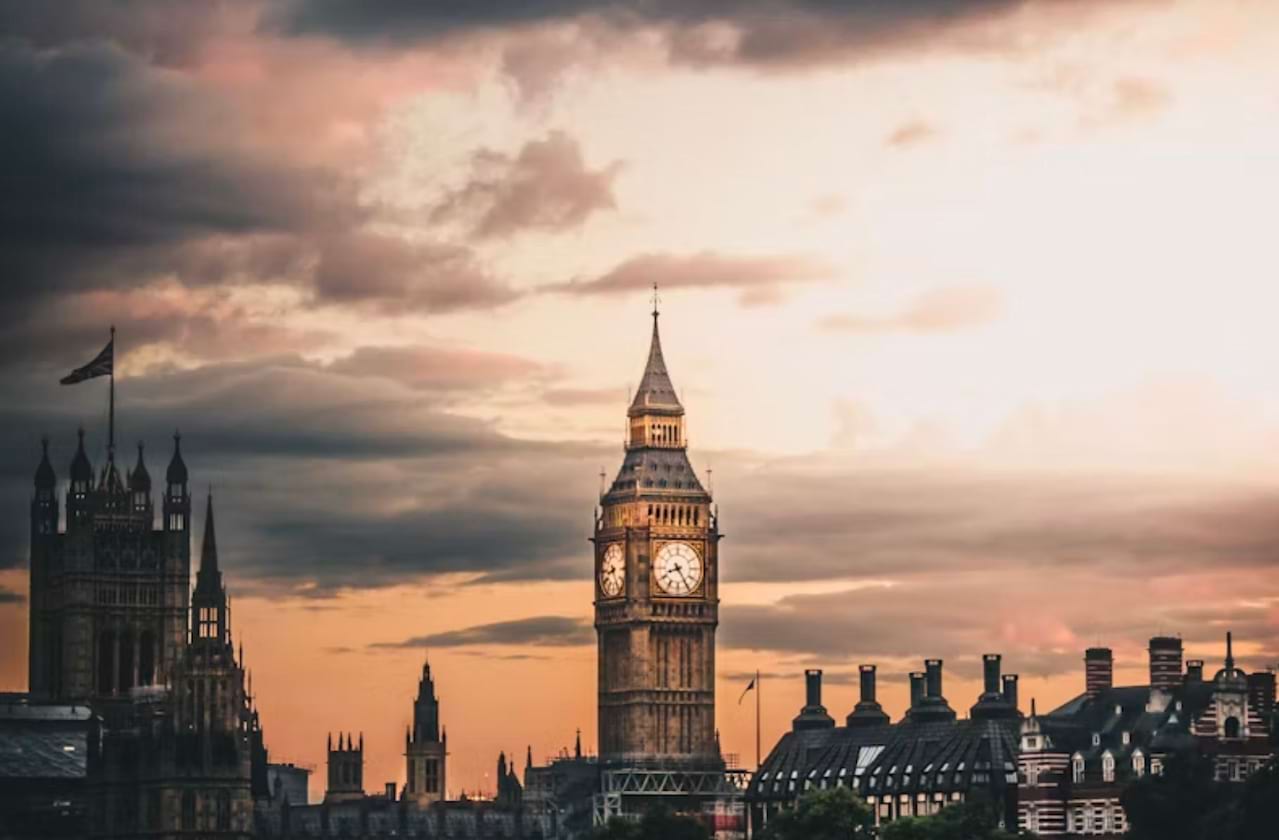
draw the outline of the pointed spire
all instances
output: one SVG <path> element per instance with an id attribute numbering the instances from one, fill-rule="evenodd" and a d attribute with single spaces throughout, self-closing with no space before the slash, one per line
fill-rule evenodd
<path id="1" fill-rule="evenodd" d="M 533 767 L 533 760 L 531 748 L 531 744 L 527 746 L 526 769 Z"/>
<path id="2" fill-rule="evenodd" d="M 658 409 L 670 412 L 682 412 L 682 407 L 668 373 L 662 351 L 658 322 L 659 316 L 655 297 L 652 334 L 649 354 L 642 378 L 631 402 L 630 413 L 634 415 L 649 409 Z"/>
<path id="3" fill-rule="evenodd" d="M 47 435 L 42 437 L 42 457 L 37 469 L 34 480 L 36 488 L 52 490 L 56 485 L 56 475 L 49 459 L 49 439 Z"/>
<path id="4" fill-rule="evenodd" d="M 85 432 L 82 426 L 77 432 L 78 436 L 78 446 L 70 468 L 70 477 L 73 482 L 91 482 L 93 478 L 93 472 L 92 467 L 85 452 L 84 443 Z"/>
<path id="5" fill-rule="evenodd" d="M 150 476 L 144 462 L 144 448 L 143 444 L 140 440 L 137 446 L 138 452 L 137 463 L 130 475 L 129 482 L 129 488 L 135 492 L 149 492 L 152 486 Z"/>
<path id="6" fill-rule="evenodd" d="M 174 436 L 174 451 L 167 469 L 166 476 L 167 483 L 171 485 L 185 485 L 188 481 L 188 472 L 181 453 L 180 447 L 181 435 L 175 431 Z"/>
<path id="7" fill-rule="evenodd" d="M 202 547 L 200 572 L 216 573 L 218 569 L 218 561 L 217 554 L 212 493 L 210 488 L 207 499 L 204 533 Z"/>
<path id="8" fill-rule="evenodd" d="M 1225 668 L 1229 671 L 1234 670 L 1235 665 L 1233 653 L 1232 631 L 1227 631 L 1227 650 L 1225 662 Z"/>
<path id="9" fill-rule="evenodd" d="M 575 758 L 580 759 L 582 758 L 581 732 L 580 728 L 576 730 L 575 751 Z"/>

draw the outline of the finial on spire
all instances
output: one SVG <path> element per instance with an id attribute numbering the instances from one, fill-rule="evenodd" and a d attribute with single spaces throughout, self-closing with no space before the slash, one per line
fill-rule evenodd
<path id="1" fill-rule="evenodd" d="M 658 284 L 654 281 L 653 286 L 652 302 L 653 306 L 652 315 L 655 319 L 660 315 L 659 311 L 660 297 L 658 289 Z"/>

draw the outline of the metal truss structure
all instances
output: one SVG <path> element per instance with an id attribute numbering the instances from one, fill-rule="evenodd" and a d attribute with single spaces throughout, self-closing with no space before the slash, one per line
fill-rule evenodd
<path id="1" fill-rule="evenodd" d="M 692 770 L 672 768 L 621 768 L 614 770 L 606 770 L 601 775 L 601 792 L 595 795 L 593 823 L 599 826 L 614 818 L 634 819 L 641 815 L 643 809 L 627 808 L 627 801 L 662 798 L 675 799 L 685 798 L 700 808 L 701 804 L 716 801 L 742 801 L 749 781 L 749 772 L 744 770 Z"/>

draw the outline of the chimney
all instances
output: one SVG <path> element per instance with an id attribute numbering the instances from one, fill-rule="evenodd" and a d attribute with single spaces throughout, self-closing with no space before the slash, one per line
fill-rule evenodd
<path id="1" fill-rule="evenodd" d="M 1170 691 L 1182 682 L 1182 664 L 1183 652 L 1181 638 L 1163 636 L 1151 638 L 1148 649 L 1149 655 L 1150 687 Z"/>
<path id="2" fill-rule="evenodd" d="M 931 659 L 925 660 L 926 674 L 926 693 L 928 697 L 939 699 L 943 697 L 942 686 L 942 672 L 943 660 L 939 659 Z"/>
<path id="3" fill-rule="evenodd" d="M 920 672 L 912 672 L 909 674 L 910 684 L 910 708 L 915 709 L 919 707 L 921 701 L 925 695 L 925 683 L 926 677 L 924 673 Z"/>
<path id="4" fill-rule="evenodd" d="M 806 707 L 812 707 L 821 707 L 822 671 L 818 669 L 810 669 L 805 671 L 806 687 Z"/>
<path id="5" fill-rule="evenodd" d="M 984 694 L 989 695 L 998 695 L 1000 690 L 1001 654 L 985 654 L 983 658 L 984 678 Z"/>
<path id="6" fill-rule="evenodd" d="M 863 664 L 859 666 L 860 690 L 860 702 L 869 704 L 876 702 L 876 666 Z"/>
<path id="7" fill-rule="evenodd" d="M 850 727 L 859 726 L 886 725 L 891 721 L 876 699 L 876 666 L 872 664 L 863 664 L 859 666 L 860 688 L 860 699 L 853 710 L 846 718 L 846 725 Z"/>
<path id="8" fill-rule="evenodd" d="M 821 702 L 821 689 L 822 671 L 817 669 L 810 669 L 805 671 L 806 690 L 806 703 L 800 714 L 793 720 L 793 727 L 795 731 L 816 729 L 833 728 L 834 722 Z"/>
<path id="9" fill-rule="evenodd" d="M 1102 692 L 1109 689 L 1113 686 L 1113 655 L 1111 649 L 1098 647 L 1087 649 L 1085 653 L 1085 663 L 1086 695 L 1090 698 L 1095 698 Z"/>
<path id="10" fill-rule="evenodd" d="M 1002 677 L 1002 695 L 1004 702 L 1014 710 L 1018 710 L 1018 704 L 1019 700 L 1018 691 L 1018 686 L 1019 676 L 1016 674 L 1007 674 Z"/>
<path id="11" fill-rule="evenodd" d="M 1204 667 L 1204 660 L 1187 660 L 1186 665 L 1185 683 L 1199 683 L 1203 681 Z"/>

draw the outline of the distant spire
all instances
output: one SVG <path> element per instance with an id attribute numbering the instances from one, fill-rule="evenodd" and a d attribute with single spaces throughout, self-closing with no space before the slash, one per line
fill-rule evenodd
<path id="1" fill-rule="evenodd" d="M 181 436 L 176 430 L 173 436 L 174 444 L 173 454 L 166 473 L 166 482 L 171 485 L 185 485 L 188 481 L 188 471 L 181 454 L 180 446 Z"/>
<path id="2" fill-rule="evenodd" d="M 50 490 L 56 486 L 56 475 L 49 459 L 49 439 L 47 435 L 41 439 L 42 449 L 42 457 L 35 475 L 35 484 L 37 488 Z"/>
<path id="3" fill-rule="evenodd" d="M 654 302 L 652 335 L 649 354 L 642 378 L 631 402 L 630 412 L 639 413 L 648 408 L 662 409 L 682 412 L 682 407 L 668 373 L 662 351 L 658 321 L 659 315 L 655 294 Z"/>
<path id="4" fill-rule="evenodd" d="M 1227 651 L 1226 655 L 1225 666 L 1228 671 L 1234 670 L 1235 664 L 1233 655 L 1232 632 L 1228 630 L 1227 635 Z"/>
<path id="5" fill-rule="evenodd" d="M 77 430 L 78 440 L 78 446 L 70 468 L 70 477 L 73 482 L 91 482 L 93 477 L 93 471 L 84 448 L 85 431 L 82 427 Z"/>
<path id="6" fill-rule="evenodd" d="M 575 758 L 579 759 L 582 758 L 581 732 L 580 728 L 576 731 L 575 752 Z"/>
<path id="7" fill-rule="evenodd" d="M 213 573 L 218 572 L 218 563 L 215 532 L 212 493 L 210 488 L 207 499 L 205 523 L 201 555 L 201 563 L 200 572 L 203 573 L 207 571 Z"/>
<path id="8" fill-rule="evenodd" d="M 533 765 L 533 760 L 531 748 L 531 744 L 527 747 L 526 768 L 531 768 Z"/>

